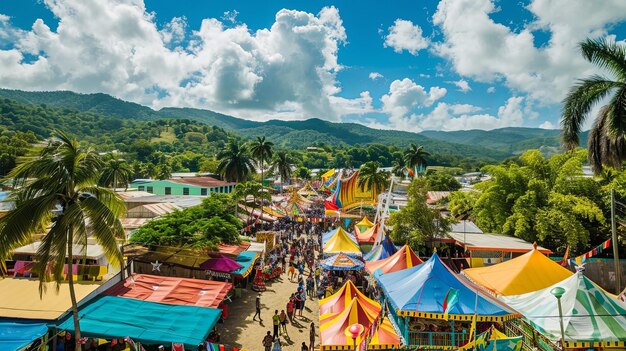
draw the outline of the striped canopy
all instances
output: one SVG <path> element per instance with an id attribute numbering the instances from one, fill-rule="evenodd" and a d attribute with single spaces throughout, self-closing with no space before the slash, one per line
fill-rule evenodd
<path id="1" fill-rule="evenodd" d="M 342 252 L 345 254 L 353 256 L 361 256 L 362 254 L 358 245 L 350 235 L 340 227 L 335 233 L 323 246 L 323 254 L 328 255 L 337 254 Z"/>
<path id="2" fill-rule="evenodd" d="M 358 259 L 350 257 L 343 253 L 339 253 L 328 258 L 322 261 L 321 264 L 322 268 L 327 270 L 336 271 L 356 270 L 360 270 L 364 267 L 364 263 Z"/>
<path id="3" fill-rule="evenodd" d="M 580 272 L 560 282 L 541 290 L 525 294 L 510 296 L 501 296 L 500 299 L 519 312 L 538 330 L 548 338 L 554 341 L 560 340 L 560 324 L 557 300 L 550 291 L 557 287 L 565 288 L 565 292 L 561 299 L 562 311 L 565 334 L 565 341 L 566 347 L 580 348 L 585 347 L 626 347 L 626 304 L 610 296 Z"/>
<path id="4" fill-rule="evenodd" d="M 379 303 L 370 299 L 360 292 L 352 282 L 349 279 L 339 290 L 332 295 L 319 301 L 320 311 L 320 315 L 330 313 L 335 313 L 343 311 L 353 298 L 357 298 L 363 304 L 367 306 L 371 306 L 371 308 L 380 310 L 381 307 Z"/>
<path id="5" fill-rule="evenodd" d="M 381 260 L 365 263 L 365 269 L 372 275 L 376 270 L 380 269 L 383 274 L 394 272 L 415 266 L 424 262 L 411 250 L 411 249 L 408 245 L 404 245 L 403 247 L 390 257 Z"/>
<path id="6" fill-rule="evenodd" d="M 329 313 L 320 315 L 320 342 L 322 350 L 336 350 L 338 346 L 352 347 L 353 341 L 351 337 L 345 334 L 345 329 L 351 325 L 356 323 L 361 324 L 366 328 L 371 325 L 373 321 L 377 318 L 380 313 L 380 304 L 377 309 L 364 304 L 357 298 L 353 298 L 343 311 L 335 313 Z M 361 336 L 355 340 L 357 344 L 361 342 Z"/>
<path id="7" fill-rule="evenodd" d="M 371 251 L 367 253 L 363 258 L 367 261 L 375 261 L 387 258 L 397 252 L 398 250 L 389 237 L 383 231 L 382 237 L 379 242 L 372 247 Z"/>
<path id="8" fill-rule="evenodd" d="M 378 326 L 375 333 L 372 337 L 369 344 L 372 349 L 396 349 L 400 347 L 400 338 L 394 329 L 388 317 L 385 317 L 382 322 Z"/>
<path id="9" fill-rule="evenodd" d="M 363 232 L 370 228 L 374 226 L 374 223 L 373 223 L 365 216 L 359 223 L 355 224 L 355 230 L 358 228 L 359 231 Z"/>
<path id="10" fill-rule="evenodd" d="M 377 224 L 362 231 L 357 227 L 355 225 L 355 235 L 359 244 L 370 244 L 375 242 L 379 229 L 379 225 L 377 222 Z"/>

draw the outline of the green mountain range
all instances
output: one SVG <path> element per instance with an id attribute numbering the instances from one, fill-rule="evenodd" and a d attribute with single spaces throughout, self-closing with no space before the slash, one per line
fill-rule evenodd
<path id="1" fill-rule="evenodd" d="M 148 107 L 118 99 L 106 94 L 80 94 L 66 91 L 34 92 L 0 89 L 0 97 L 27 104 L 40 105 L 95 113 L 118 118 L 142 120 L 171 119 L 188 119 L 219 127 L 246 137 L 265 135 L 276 144 L 283 147 L 301 148 L 322 143 L 335 146 L 344 145 L 359 145 L 375 143 L 405 147 L 411 143 L 423 145 L 430 152 L 471 157 L 490 158 L 496 160 L 519 154 L 527 149 L 540 149 L 549 154 L 560 151 L 559 131 L 534 128 L 504 128 L 487 131 L 479 130 L 455 131 L 426 131 L 419 133 L 389 130 L 379 130 L 353 123 L 335 123 L 317 119 L 311 119 L 300 121 L 286 121 L 272 120 L 264 122 L 251 121 L 207 110 L 188 108 L 166 108 L 156 111 Z M 581 137 L 583 143 L 586 143 L 586 132 Z"/>

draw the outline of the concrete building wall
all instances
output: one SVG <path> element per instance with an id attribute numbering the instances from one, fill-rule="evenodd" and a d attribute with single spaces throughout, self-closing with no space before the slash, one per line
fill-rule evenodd
<path id="1" fill-rule="evenodd" d="M 211 193 L 231 193 L 234 189 L 234 185 L 230 185 L 211 187 L 202 187 L 193 185 L 183 184 L 166 180 L 155 180 L 153 181 L 149 181 L 135 182 L 131 183 L 131 188 L 132 188 L 158 195 L 186 195 L 205 196 Z"/>

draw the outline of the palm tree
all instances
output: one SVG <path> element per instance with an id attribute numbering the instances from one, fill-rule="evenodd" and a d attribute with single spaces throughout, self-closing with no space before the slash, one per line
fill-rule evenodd
<path id="1" fill-rule="evenodd" d="M 219 162 L 217 169 L 217 172 L 223 176 L 226 181 L 240 182 L 246 180 L 255 170 L 250 154 L 246 146 L 237 140 L 231 139 L 217 155 Z"/>
<path id="2" fill-rule="evenodd" d="M 291 171 L 292 173 L 291 165 L 291 161 L 288 156 L 286 152 L 280 150 L 277 154 L 270 167 L 280 176 L 281 180 L 281 194 L 283 191 L 282 187 L 284 182 L 288 181 L 291 177 Z"/>
<path id="3" fill-rule="evenodd" d="M 398 177 L 402 179 L 404 178 L 405 169 L 405 165 L 403 161 L 397 159 L 392 162 L 392 168 L 391 172 L 393 175 Z"/>
<path id="4" fill-rule="evenodd" d="M 48 228 L 34 258 L 35 264 L 34 268 L 39 276 L 39 291 L 42 296 L 46 289 L 46 282 L 54 280 L 58 288 L 63 280 L 64 266 L 68 265 L 67 273 L 76 339 L 76 350 L 81 350 L 78 311 L 71 266 L 73 257 L 78 256 L 74 251 L 74 245 L 86 245 L 88 236 L 92 235 L 104 249 L 106 256 L 112 264 L 122 264 L 122 257 L 115 238 L 125 235 L 119 218 L 125 211 L 124 204 L 113 191 L 97 186 L 102 167 L 102 161 L 93 150 L 80 148 L 78 142 L 61 132 L 56 132 L 55 136 L 49 144 L 34 156 L 27 159 L 10 172 L 9 177 L 14 179 L 20 187 L 13 195 L 16 202 L 15 208 L 9 211 L 0 221 L 0 259 L 4 259 L 16 248 L 27 243 L 33 234 L 39 233 L 44 228 Z"/>
<path id="5" fill-rule="evenodd" d="M 389 184 L 389 173 L 384 171 L 379 170 L 380 166 L 381 166 L 379 162 L 375 161 L 368 161 L 362 165 L 359 171 L 357 182 L 357 184 L 363 192 L 366 189 L 373 192 L 374 195 L 379 193 L 383 191 Z"/>
<path id="6" fill-rule="evenodd" d="M 133 173 L 133 170 L 129 164 L 124 160 L 111 155 L 105 161 L 98 184 L 101 186 L 107 187 L 115 189 L 122 185 L 127 189 Z"/>
<path id="7" fill-rule="evenodd" d="M 561 127 L 563 144 L 568 151 L 573 149 L 579 145 L 579 134 L 586 119 L 593 106 L 605 98 L 611 97 L 609 103 L 602 107 L 589 133 L 588 140 L 588 158 L 595 173 L 599 173 L 604 165 L 620 169 L 623 161 L 626 157 L 626 46 L 606 39 L 588 39 L 579 45 L 584 58 L 601 68 L 605 69 L 614 77 L 608 78 L 596 75 L 581 80 L 571 88 L 563 103 Z"/>
<path id="8" fill-rule="evenodd" d="M 414 169 L 416 175 L 418 174 L 417 169 L 418 168 L 426 167 L 427 165 L 426 157 L 431 155 L 424 150 L 423 146 L 419 146 L 415 144 L 411 144 L 404 152 L 404 156 L 403 156 L 405 163 L 409 168 Z"/>
<path id="9" fill-rule="evenodd" d="M 257 139 L 251 143 L 251 147 L 250 150 L 254 158 L 258 159 L 260 163 L 261 173 L 261 184 L 263 184 L 264 178 L 264 160 L 271 158 L 273 154 L 273 146 L 274 144 L 270 141 L 266 140 L 265 136 L 261 137 L 257 137 Z"/>

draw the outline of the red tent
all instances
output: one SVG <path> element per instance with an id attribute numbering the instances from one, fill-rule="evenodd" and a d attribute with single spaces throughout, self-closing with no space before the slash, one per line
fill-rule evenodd
<path id="1" fill-rule="evenodd" d="M 389 273 L 413 267 L 424 262 L 410 249 L 409 245 L 405 245 L 394 254 L 384 259 L 371 262 L 366 262 L 365 269 L 371 274 L 378 269 L 381 269 L 383 274 Z"/>

